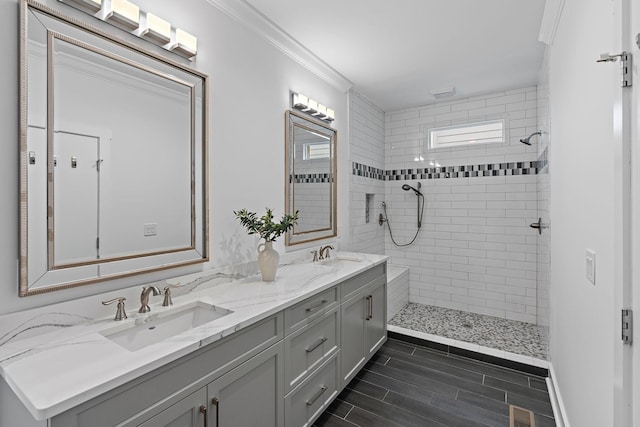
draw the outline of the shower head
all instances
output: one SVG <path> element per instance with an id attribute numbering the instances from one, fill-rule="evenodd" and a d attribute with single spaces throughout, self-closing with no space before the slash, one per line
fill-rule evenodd
<path id="1" fill-rule="evenodd" d="M 542 135 L 542 131 L 537 131 L 528 136 L 528 137 L 520 139 L 520 142 L 527 145 L 531 145 L 530 139 L 534 136 L 537 135 Z"/>
<path id="2" fill-rule="evenodd" d="M 403 184 L 405 185 L 402 185 L 402 189 L 405 191 L 413 190 L 416 194 L 417 195 L 423 196 L 423 194 L 417 189 L 407 184 Z M 418 182 L 418 188 L 422 187 L 421 186 L 420 182 Z"/>

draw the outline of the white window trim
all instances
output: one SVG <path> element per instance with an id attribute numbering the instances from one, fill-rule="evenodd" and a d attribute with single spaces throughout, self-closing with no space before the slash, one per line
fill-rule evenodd
<path id="1" fill-rule="evenodd" d="M 330 158 L 330 150 L 331 152 L 330 141 L 323 142 L 311 142 L 303 144 L 303 160 L 305 161 L 326 159 Z M 310 152 L 309 148 L 312 146 L 317 146 L 319 145 L 326 145 L 328 150 L 327 154 L 322 156 L 310 156 Z"/>
<path id="2" fill-rule="evenodd" d="M 458 124 L 447 126 L 427 128 L 427 150 L 432 150 L 451 149 L 469 147 L 478 145 L 493 144 L 504 144 L 508 142 L 508 130 L 506 118 L 500 118 L 469 123 Z M 441 132 L 446 133 L 446 131 L 452 130 L 486 126 L 494 124 L 500 124 L 502 129 L 496 129 L 496 131 L 501 131 L 502 134 L 500 140 L 492 139 L 486 141 L 478 140 L 473 140 L 463 141 L 448 145 L 434 143 L 434 133 Z"/>

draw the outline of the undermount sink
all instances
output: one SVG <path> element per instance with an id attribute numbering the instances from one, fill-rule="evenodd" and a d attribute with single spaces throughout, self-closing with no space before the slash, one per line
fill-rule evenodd
<path id="1" fill-rule="evenodd" d="M 334 257 L 331 257 L 331 258 L 320 261 L 321 265 L 326 265 L 337 264 L 341 262 L 355 262 L 357 263 L 362 262 L 365 260 L 363 258 L 346 256 L 338 256 Z"/>
<path id="2" fill-rule="evenodd" d="M 198 301 L 181 307 L 174 308 L 136 320 L 129 324 L 120 326 L 101 332 L 103 336 L 130 351 L 135 351 L 156 343 L 230 314 L 233 311 Z"/>

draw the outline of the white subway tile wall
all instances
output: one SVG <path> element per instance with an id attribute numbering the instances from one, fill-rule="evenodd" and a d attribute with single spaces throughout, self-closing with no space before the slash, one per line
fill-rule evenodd
<path id="1" fill-rule="evenodd" d="M 530 147 L 518 141 L 539 130 L 536 86 L 398 111 L 383 113 L 357 92 L 350 92 L 350 126 L 352 177 L 351 235 L 353 250 L 388 254 L 392 264 L 410 267 L 409 301 L 534 323 L 538 321 L 538 304 L 546 311 L 548 304 L 545 290 L 537 290 L 538 234 L 529 225 L 538 219 L 538 168 L 547 162 L 538 160 L 538 138 L 532 138 Z M 502 143 L 429 150 L 427 146 L 428 128 L 470 123 L 495 119 L 505 119 L 507 140 Z M 419 180 L 425 199 L 422 227 L 415 242 L 411 246 L 399 247 L 392 243 L 386 226 L 380 227 L 376 220 L 384 201 L 393 236 L 398 244 L 408 243 L 415 236 L 421 202 L 412 191 L 405 191 L 400 187 L 406 183 L 416 187 Z M 365 222 L 366 194 L 371 194 L 370 223 Z M 380 170 L 384 171 L 384 181 L 379 178 Z"/>
<path id="2" fill-rule="evenodd" d="M 351 174 L 351 195 L 350 218 L 351 250 L 377 254 L 385 254 L 384 230 L 378 225 L 377 218 L 380 212 L 381 204 L 385 196 L 385 186 L 383 180 Z M 384 113 L 360 94 L 352 90 L 349 94 L 350 159 L 352 164 L 357 163 L 383 171 L 385 167 L 384 152 Z M 367 205 L 367 194 L 371 195 L 369 199 L 369 223 L 366 222 Z"/>
<path id="3" fill-rule="evenodd" d="M 414 186 L 420 181 L 425 199 L 423 224 L 416 242 L 408 247 L 396 247 L 386 233 L 385 242 L 386 254 L 391 256 L 391 263 L 410 267 L 410 300 L 414 302 L 467 311 L 536 324 L 537 304 L 536 273 L 536 256 L 537 234 L 528 224 L 537 221 L 537 183 L 536 170 L 537 150 L 535 137 L 530 147 L 520 143 L 519 139 L 537 131 L 537 87 L 520 89 L 404 110 L 385 114 L 385 171 L 442 167 L 488 165 L 512 163 L 516 173 L 497 176 L 441 177 L 437 179 L 422 179 L 385 181 L 387 209 L 394 237 L 399 244 L 409 242 L 417 230 L 417 198 L 412 191 L 403 191 L 400 185 L 407 183 Z M 494 119 L 505 119 L 507 142 L 472 146 L 427 150 L 428 128 L 470 123 Z M 525 167 L 530 174 L 520 174 Z"/>

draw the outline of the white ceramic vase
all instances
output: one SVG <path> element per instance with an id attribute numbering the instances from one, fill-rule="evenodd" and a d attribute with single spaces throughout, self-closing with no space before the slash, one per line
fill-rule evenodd
<path id="1" fill-rule="evenodd" d="M 259 244 L 257 248 L 258 254 L 258 263 L 262 276 L 262 280 L 268 282 L 275 280 L 276 271 L 279 263 L 279 255 L 277 251 L 272 248 L 273 242 L 268 240 L 267 242 Z"/>

